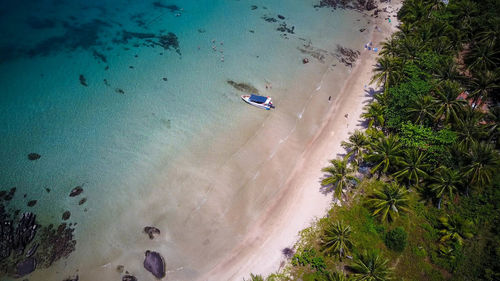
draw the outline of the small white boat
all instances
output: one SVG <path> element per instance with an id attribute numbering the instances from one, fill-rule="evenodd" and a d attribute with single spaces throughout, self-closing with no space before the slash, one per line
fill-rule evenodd
<path id="1" fill-rule="evenodd" d="M 269 97 L 260 96 L 256 95 L 242 95 L 241 98 L 247 103 L 252 105 L 263 109 L 270 110 L 271 108 L 275 108 L 273 104 L 272 103 L 272 99 Z"/>

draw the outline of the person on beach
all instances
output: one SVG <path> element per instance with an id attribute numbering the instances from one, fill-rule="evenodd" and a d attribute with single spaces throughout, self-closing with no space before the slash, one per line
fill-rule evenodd
<path id="1" fill-rule="evenodd" d="M 331 96 L 329 96 L 328 100 L 330 103 L 331 99 Z"/>

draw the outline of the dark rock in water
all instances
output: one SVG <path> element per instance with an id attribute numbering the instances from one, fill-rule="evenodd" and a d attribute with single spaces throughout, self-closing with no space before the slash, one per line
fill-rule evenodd
<path id="1" fill-rule="evenodd" d="M 362 28 L 358 31 L 363 32 L 367 29 L 366 28 Z"/>
<path id="2" fill-rule="evenodd" d="M 368 10 L 372 10 L 377 8 L 378 6 L 376 5 L 374 0 L 367 0 L 365 8 Z"/>
<path id="3" fill-rule="evenodd" d="M 115 91 L 116 93 L 123 94 L 125 93 L 124 90 L 120 89 L 121 88 L 116 88 Z"/>
<path id="4" fill-rule="evenodd" d="M 18 188 L 14 187 L 10 189 L 7 195 L 5 195 L 4 200 L 6 201 L 10 201 L 13 197 L 14 196 L 17 189 Z"/>
<path id="5" fill-rule="evenodd" d="M 84 74 L 80 74 L 79 78 L 80 84 L 87 87 L 88 85 L 86 81 L 86 78 L 82 75 Z"/>
<path id="6" fill-rule="evenodd" d="M 73 197 L 77 196 L 83 192 L 83 190 L 82 186 L 76 186 L 76 187 L 72 189 L 69 196 L 72 197 Z"/>
<path id="7" fill-rule="evenodd" d="M 0 199 L 5 195 L 7 194 L 7 191 L 3 190 L 1 190 L 0 193 Z"/>
<path id="8" fill-rule="evenodd" d="M 103 79 L 104 84 L 109 87 L 110 85 L 110 84 L 107 79 Z"/>
<path id="9" fill-rule="evenodd" d="M 36 205 L 37 201 L 38 200 L 32 200 L 28 202 L 27 205 L 28 207 L 32 207 Z"/>
<path id="10" fill-rule="evenodd" d="M 56 229 L 50 226 L 45 228 L 42 228 L 39 239 L 41 243 L 36 255 L 39 263 L 43 267 L 48 267 L 58 260 L 62 258 L 67 258 L 75 249 L 76 242 L 73 238 L 74 229 L 68 227 L 66 223 L 61 223 Z"/>
<path id="11" fill-rule="evenodd" d="M 130 69 L 134 69 L 134 66 L 129 66 Z"/>
<path id="12" fill-rule="evenodd" d="M 181 7 L 180 9 L 177 5 L 166 5 L 160 2 L 161 1 L 157 1 L 153 3 L 154 6 L 160 8 L 165 8 L 169 10 L 173 13 L 180 11 L 181 11 Z"/>
<path id="13" fill-rule="evenodd" d="M 33 245 L 28 251 L 27 250 L 26 257 L 30 257 L 35 254 L 39 246 L 38 242 L 37 244 Z"/>
<path id="14" fill-rule="evenodd" d="M 16 265 L 16 272 L 19 278 L 20 277 L 21 277 L 31 273 L 32 272 L 36 269 L 36 260 L 33 258 L 29 258 L 21 262 Z"/>
<path id="15" fill-rule="evenodd" d="M 308 58 L 304 58 L 302 61 L 304 65 L 305 64 L 309 63 L 309 59 Z"/>
<path id="16" fill-rule="evenodd" d="M 32 160 L 36 160 L 42 157 L 41 156 L 41 155 L 37 153 L 32 153 L 28 154 L 28 159 L 34 161 Z"/>
<path id="17" fill-rule="evenodd" d="M 74 277 L 70 277 L 63 280 L 64 281 L 78 281 L 79 280 L 79 276 L 77 275 Z"/>
<path id="18" fill-rule="evenodd" d="M 167 77 L 163 77 L 162 80 L 164 81 L 168 81 Z"/>
<path id="19" fill-rule="evenodd" d="M 174 33 L 170 32 L 166 35 L 163 35 L 159 37 L 159 41 L 156 44 L 162 47 L 167 50 L 170 50 L 170 48 L 173 48 L 180 56 L 181 54 L 179 46 L 179 42 L 178 38 Z"/>
<path id="20" fill-rule="evenodd" d="M 277 22 L 277 18 L 276 20 L 275 18 L 264 15 L 265 16 L 260 17 L 263 19 L 267 22 Z"/>
<path id="21" fill-rule="evenodd" d="M 279 14 L 278 13 L 277 17 L 282 20 L 286 19 L 285 18 L 285 17 Z"/>
<path id="22" fill-rule="evenodd" d="M 134 276 L 130 275 L 126 275 L 122 277 L 122 281 L 137 281 L 137 278 Z"/>
<path id="23" fill-rule="evenodd" d="M 118 265 L 116 269 L 119 273 L 123 273 L 124 269 L 124 266 L 122 265 Z"/>
<path id="24" fill-rule="evenodd" d="M 95 50 L 93 50 L 93 54 L 94 58 L 95 58 L 103 62 L 104 63 L 108 62 L 107 61 L 106 57 L 101 53 L 100 53 Z"/>
<path id="25" fill-rule="evenodd" d="M 87 198 L 83 198 L 79 201 L 78 205 L 80 205 L 84 204 L 87 200 Z"/>
<path id="26" fill-rule="evenodd" d="M 109 70 L 109 66 L 106 66 L 104 70 Z"/>
<path id="27" fill-rule="evenodd" d="M 259 6 L 253 5 L 251 6 L 251 10 L 256 10 L 258 7 Z"/>
<path id="28" fill-rule="evenodd" d="M 51 189 L 49 188 L 47 188 L 45 189 L 47 193 L 50 193 Z"/>
<path id="29" fill-rule="evenodd" d="M 23 196 L 23 198 L 26 198 L 27 196 L 26 192 Z"/>
<path id="30" fill-rule="evenodd" d="M 71 215 L 70 211 L 65 211 L 62 216 L 63 221 L 64 220 L 68 220 L 69 219 Z"/>
<path id="31" fill-rule="evenodd" d="M 292 26 L 291 28 L 288 27 L 286 23 L 282 22 L 284 23 L 281 23 L 279 27 L 277 29 L 278 31 L 282 32 L 291 33 L 289 34 L 294 34 L 294 28 L 296 27 Z"/>
<path id="32" fill-rule="evenodd" d="M 148 235 L 150 239 L 154 239 L 156 237 L 153 235 L 157 234 L 158 235 L 160 234 L 160 230 L 158 228 L 151 226 L 148 226 L 144 227 L 144 232 Z"/>
<path id="33" fill-rule="evenodd" d="M 145 254 L 145 259 L 143 264 L 144 268 L 153 274 L 156 278 L 160 279 L 165 277 L 166 273 L 165 269 L 166 267 L 165 262 L 163 258 L 159 253 L 152 251 L 146 251 Z"/>
<path id="34" fill-rule="evenodd" d="M 239 83 L 231 80 L 227 80 L 227 83 L 232 86 L 236 89 L 240 91 L 248 93 L 257 94 L 259 93 L 258 89 L 257 89 L 251 85 L 244 83 Z"/>

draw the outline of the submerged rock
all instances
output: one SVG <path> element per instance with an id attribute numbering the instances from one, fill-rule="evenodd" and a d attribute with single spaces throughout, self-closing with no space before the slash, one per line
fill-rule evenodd
<path id="1" fill-rule="evenodd" d="M 305 64 L 309 63 L 309 59 L 308 58 L 304 58 L 302 61 L 304 65 Z"/>
<path id="2" fill-rule="evenodd" d="M 35 258 L 29 258 L 21 262 L 19 262 L 16 266 L 16 272 L 19 278 L 20 277 L 21 277 L 31 273 L 32 272 L 36 269 L 36 262 Z"/>
<path id="3" fill-rule="evenodd" d="M 82 186 L 76 186 L 76 187 L 72 189 L 69 196 L 72 197 L 73 197 L 77 196 L 83 192 L 83 190 Z"/>
<path id="4" fill-rule="evenodd" d="M 65 211 L 62 216 L 63 221 L 64 220 L 68 220 L 69 219 L 71 215 L 70 211 Z"/>
<path id="5" fill-rule="evenodd" d="M 236 89 L 240 91 L 248 93 L 257 94 L 259 93 L 258 89 L 257 89 L 251 85 L 246 83 L 239 83 L 231 80 L 227 80 L 227 83 L 232 86 Z"/>
<path id="6" fill-rule="evenodd" d="M 144 228 L 144 232 L 148 235 L 150 239 L 154 239 L 155 237 L 155 235 L 159 235 L 160 234 L 160 230 L 157 228 L 153 226 L 147 226 L 145 227 Z"/>
<path id="7" fill-rule="evenodd" d="M 70 277 L 63 280 L 64 281 L 78 281 L 79 280 L 79 276 L 77 275 L 74 277 Z"/>
<path id="8" fill-rule="evenodd" d="M 137 281 L 137 278 L 135 276 L 131 275 L 125 275 L 122 277 L 122 281 Z"/>
<path id="9" fill-rule="evenodd" d="M 28 155 L 28 159 L 32 161 L 41 158 L 41 155 L 37 153 L 31 153 L 29 154 Z"/>
<path id="10" fill-rule="evenodd" d="M 156 278 L 160 279 L 165 277 L 166 273 L 165 268 L 166 268 L 164 259 L 163 258 L 159 253 L 152 251 L 146 251 L 145 254 L 145 259 L 143 264 L 144 268 L 153 274 Z"/>
<path id="11" fill-rule="evenodd" d="M 83 74 L 80 74 L 79 78 L 80 84 L 87 87 L 88 85 L 86 81 L 86 79 Z"/>
<path id="12" fill-rule="evenodd" d="M 78 205 L 80 205 L 84 204 L 87 200 L 87 198 L 83 198 L 79 201 Z"/>
<path id="13" fill-rule="evenodd" d="M 28 207 L 32 207 L 36 205 L 37 201 L 38 200 L 32 200 L 28 202 L 27 205 Z"/>

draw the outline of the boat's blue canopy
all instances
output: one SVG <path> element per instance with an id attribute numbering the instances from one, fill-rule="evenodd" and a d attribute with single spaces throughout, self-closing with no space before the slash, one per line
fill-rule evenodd
<path id="1" fill-rule="evenodd" d="M 267 97 L 255 95 L 251 95 L 249 100 L 253 102 L 260 103 L 264 103 L 267 99 Z"/>

